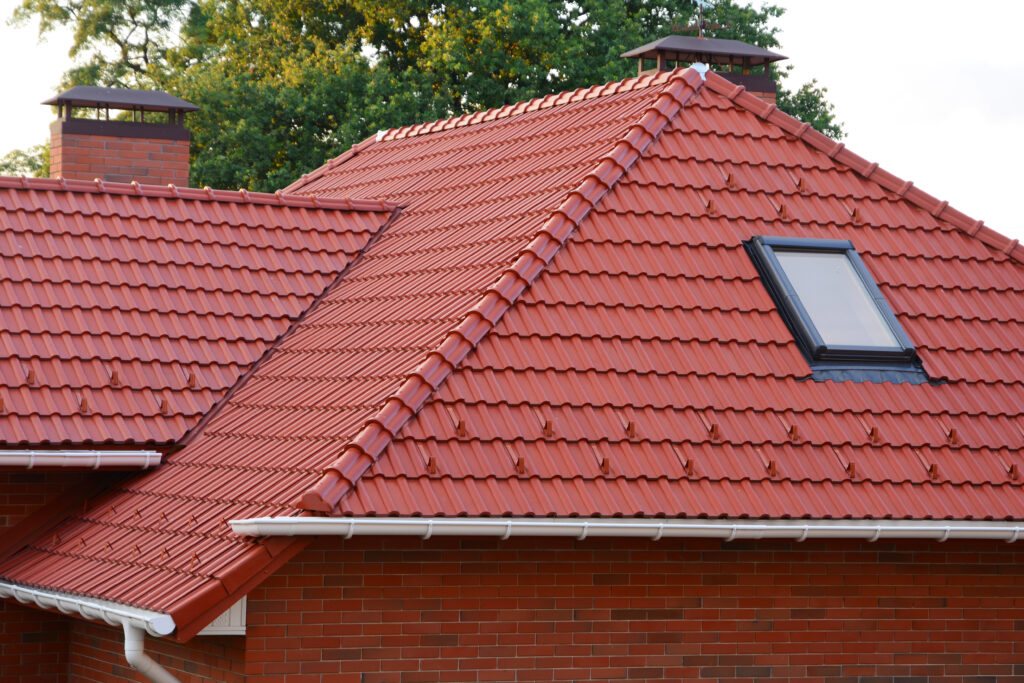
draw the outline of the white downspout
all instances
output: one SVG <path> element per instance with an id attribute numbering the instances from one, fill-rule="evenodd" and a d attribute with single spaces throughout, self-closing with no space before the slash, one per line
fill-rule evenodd
<path id="1" fill-rule="evenodd" d="M 180 683 L 179 679 L 162 667 L 144 652 L 144 645 L 145 631 L 127 622 L 124 622 L 124 654 L 126 659 L 131 666 L 155 683 Z"/>

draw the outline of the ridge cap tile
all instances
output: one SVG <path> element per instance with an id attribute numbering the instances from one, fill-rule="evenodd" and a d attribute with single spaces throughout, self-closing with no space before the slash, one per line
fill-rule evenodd
<path id="1" fill-rule="evenodd" d="M 648 106 L 636 116 L 636 120 L 598 161 L 575 188 L 570 190 L 514 261 L 512 266 L 501 274 L 495 283 L 483 290 L 479 300 L 427 355 L 426 364 L 434 354 L 440 359 L 437 368 L 447 367 L 436 380 L 424 378 L 419 368 L 408 374 L 399 388 L 352 438 L 335 461 L 327 467 L 317 483 L 300 496 L 296 506 L 310 511 L 335 512 L 343 498 L 355 488 L 357 481 L 376 461 L 401 428 L 425 403 L 427 399 L 511 307 L 522 293 L 544 270 L 575 229 L 600 200 L 641 156 L 704 83 L 693 69 L 678 69 L 672 72 L 661 89 L 652 94 Z M 630 147 L 631 160 L 624 166 L 615 156 L 620 147 Z M 489 299 L 496 301 L 487 307 L 492 313 L 485 315 L 479 309 Z M 612 183 L 603 179 L 599 173 L 614 175 Z M 510 280 L 507 286 L 499 290 L 500 282 Z M 403 396 L 412 396 L 410 403 Z M 401 405 L 390 408 L 394 402 Z"/>
<path id="2" fill-rule="evenodd" d="M 710 90 L 725 97 L 737 105 L 781 128 L 867 180 L 872 181 L 967 235 L 978 239 L 987 246 L 1005 254 L 1016 262 L 1024 264 L 1024 249 L 1018 249 L 1016 244 L 1007 250 L 1010 238 L 990 228 L 987 233 L 979 234 L 980 230 L 972 229 L 978 222 L 943 201 L 942 213 L 949 217 L 943 218 L 933 214 L 933 209 L 940 204 L 938 199 L 915 187 L 912 181 L 902 179 L 883 168 L 876 162 L 870 162 L 848 150 L 842 142 L 833 140 L 814 128 L 807 122 L 802 122 L 777 108 L 768 108 L 768 103 L 718 74 L 709 71 L 706 76 L 706 82 Z M 768 112 L 763 117 L 761 112 Z M 858 167 L 863 162 L 866 166 Z"/>
<path id="3" fill-rule="evenodd" d="M 482 123 L 586 100 L 655 87 L 669 81 L 674 73 L 687 71 L 690 67 L 681 67 L 674 70 L 613 81 L 602 84 L 582 87 L 572 90 L 561 91 L 514 103 L 460 114 L 452 117 L 417 123 L 390 129 L 385 132 L 382 141 L 389 141 L 414 137 L 431 133 L 470 126 Z M 319 177 L 315 171 L 307 176 L 312 180 Z M 295 183 L 287 189 L 291 189 L 299 183 Z"/>
<path id="4" fill-rule="evenodd" d="M 337 210 L 370 212 L 377 211 L 393 211 L 397 205 L 380 200 L 341 198 L 315 198 L 319 206 L 315 206 L 311 195 L 287 194 L 279 190 L 273 193 L 251 192 L 244 189 L 234 191 L 193 188 L 133 183 L 100 182 L 77 180 L 0 176 L 0 188 L 27 191 L 60 192 L 90 196 L 105 195 L 108 202 L 114 197 L 137 197 L 144 201 L 174 199 L 225 204 L 250 204 L 295 207 L 313 207 L 325 210 Z M 124 215 L 129 212 L 116 211 L 108 204 L 112 214 Z M 69 210 L 60 213 L 74 213 Z M 57 201 L 54 196 L 50 202 Z"/>

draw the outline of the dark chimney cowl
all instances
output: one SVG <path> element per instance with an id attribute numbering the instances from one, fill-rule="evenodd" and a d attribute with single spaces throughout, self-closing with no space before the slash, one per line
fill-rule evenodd
<path id="1" fill-rule="evenodd" d="M 51 124 L 51 177 L 86 180 L 98 179 L 110 182 L 132 182 L 189 186 L 190 133 L 184 126 L 184 114 L 198 110 L 196 106 L 164 92 L 82 86 L 77 86 L 42 103 L 58 107 L 58 120 Z M 131 112 L 131 120 L 110 119 L 110 110 Z M 84 109 L 92 111 L 89 117 L 75 116 Z"/>
<path id="2" fill-rule="evenodd" d="M 770 75 L 771 63 L 785 59 L 785 56 L 741 41 L 691 36 L 670 35 L 624 53 L 621 57 L 638 59 L 638 74 L 666 70 L 699 62 L 708 64 L 715 72 L 734 83 L 741 85 L 763 99 L 774 102 L 777 94 L 777 87 Z M 762 73 L 753 73 L 756 69 Z"/>

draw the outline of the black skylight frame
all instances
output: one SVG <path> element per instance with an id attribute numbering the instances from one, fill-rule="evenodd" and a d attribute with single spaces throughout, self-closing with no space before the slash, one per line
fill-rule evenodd
<path id="1" fill-rule="evenodd" d="M 904 331 L 851 242 L 847 240 L 833 240 L 764 236 L 755 236 L 744 244 L 770 295 L 816 375 L 821 370 L 879 369 L 918 374 L 927 382 L 913 344 Z M 876 307 L 878 313 L 897 342 L 896 346 L 847 346 L 826 344 L 776 255 L 777 251 L 788 251 L 844 254 Z M 915 381 L 908 378 L 899 381 Z"/>

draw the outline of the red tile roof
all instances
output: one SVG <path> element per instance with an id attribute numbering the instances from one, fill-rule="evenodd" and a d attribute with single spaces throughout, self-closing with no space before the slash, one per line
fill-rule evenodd
<path id="1" fill-rule="evenodd" d="M 398 131 L 367 141 L 288 189 L 324 198 L 358 196 L 392 201 L 404 209 L 281 342 L 188 446 L 155 472 L 133 478 L 1 563 L 4 579 L 119 601 L 173 614 L 185 639 L 297 549 L 285 539 L 247 540 L 232 536 L 225 519 L 297 513 L 294 502 L 348 514 L 628 515 L 798 517 L 1024 518 L 1021 481 L 1009 473 L 1024 468 L 1024 360 L 1017 346 L 1024 320 L 1023 249 L 719 78 L 683 71 L 617 83 Z M 937 385 L 815 382 L 739 243 L 755 233 L 852 239 L 922 356 Z"/>
<path id="2" fill-rule="evenodd" d="M 399 434 L 340 507 L 352 515 L 497 515 L 991 519 L 1024 518 L 1024 392 L 1024 305 L 1024 267 L 1002 253 L 1020 247 L 990 238 L 991 247 L 899 196 L 904 183 L 877 184 L 856 171 L 829 158 L 834 142 L 824 151 L 793 138 L 795 121 L 770 110 L 768 122 L 757 115 L 769 108 L 750 95 L 740 108 L 728 100 L 733 87 L 712 78 L 595 209 L 527 292 Z M 740 243 L 756 234 L 852 240 L 916 346 L 935 385 L 815 381 Z"/>
<path id="3" fill-rule="evenodd" d="M 129 603 L 172 614 L 179 625 L 178 637 L 188 637 L 229 605 L 252 577 L 297 550 L 281 541 L 257 542 L 235 536 L 225 522 L 234 518 L 295 513 L 294 503 L 352 443 L 369 456 L 410 413 L 408 406 L 425 400 L 440 377 L 486 333 L 497 310 L 543 268 L 568 233 L 622 171 L 622 163 L 669 121 L 659 107 L 674 113 L 700 82 L 693 72 L 616 83 L 493 113 L 488 121 L 443 123 L 437 132 L 395 131 L 379 142 L 372 139 L 306 179 L 319 198 L 363 196 L 400 204 L 401 213 L 282 341 L 186 448 L 167 457 L 160 470 L 128 481 L 0 564 L 0 574 L 9 580 Z"/>
<path id="4" fill-rule="evenodd" d="M 378 201 L 353 202 L 292 196 L 44 179 L 0 178 L 0 297 L 4 301 L 0 341 L 0 444 L 170 444 L 181 439 L 329 283 L 389 218 L 393 208 Z"/>

